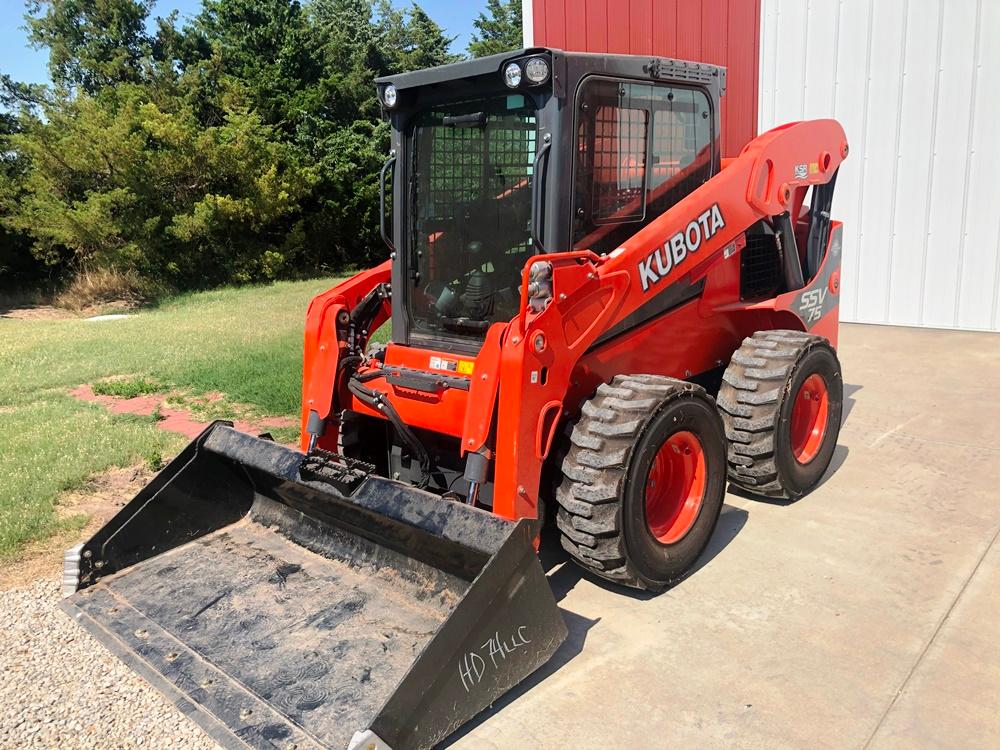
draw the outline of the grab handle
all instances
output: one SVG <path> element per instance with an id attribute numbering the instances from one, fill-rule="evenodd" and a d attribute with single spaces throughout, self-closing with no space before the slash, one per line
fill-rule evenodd
<path id="1" fill-rule="evenodd" d="M 381 169 L 380 174 L 380 181 L 379 185 L 380 189 L 379 199 L 380 211 L 380 232 L 383 240 L 390 251 L 395 252 L 396 249 L 386 230 L 385 212 L 386 200 L 385 180 L 387 171 L 396 163 L 396 152 L 393 150 Z"/>

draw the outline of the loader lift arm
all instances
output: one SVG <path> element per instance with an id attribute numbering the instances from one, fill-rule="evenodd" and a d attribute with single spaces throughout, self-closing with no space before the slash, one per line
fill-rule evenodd
<path id="1" fill-rule="evenodd" d="M 346 357 L 363 355 L 371 334 L 389 318 L 391 299 L 390 282 L 391 260 L 387 260 L 375 268 L 358 274 L 314 298 L 307 311 L 303 350 L 302 449 L 308 452 L 314 448 L 318 439 L 324 432 L 338 393 L 347 392 L 342 363 Z"/>

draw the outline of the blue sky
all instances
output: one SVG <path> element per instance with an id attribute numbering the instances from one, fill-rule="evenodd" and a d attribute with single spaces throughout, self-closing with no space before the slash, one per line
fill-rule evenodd
<path id="1" fill-rule="evenodd" d="M 0 72 L 11 75 L 15 80 L 27 82 L 48 82 L 47 55 L 44 50 L 34 50 L 27 43 L 23 25 L 24 3 L 20 0 L 0 0 Z M 464 50 L 474 29 L 472 22 L 485 7 L 485 0 L 422 0 L 419 4 L 449 35 L 458 37 L 452 47 L 453 51 L 460 52 Z M 182 18 L 196 14 L 201 6 L 201 0 L 158 0 L 153 16 L 166 15 L 173 10 L 178 10 Z M 410 0 L 393 0 L 393 4 L 399 7 L 410 7 Z"/>

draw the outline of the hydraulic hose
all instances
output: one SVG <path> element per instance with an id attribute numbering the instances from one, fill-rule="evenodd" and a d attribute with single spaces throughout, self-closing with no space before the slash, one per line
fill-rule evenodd
<path id="1" fill-rule="evenodd" d="M 362 379 L 356 375 L 352 375 L 348 382 L 348 389 L 356 397 L 368 406 L 385 414 L 389 421 L 417 459 L 421 469 L 421 479 L 417 487 L 423 489 L 429 484 L 431 471 L 431 461 L 429 453 L 412 430 L 401 418 L 389 400 L 380 393 L 362 385 Z M 367 381 L 372 377 L 365 377 Z"/>

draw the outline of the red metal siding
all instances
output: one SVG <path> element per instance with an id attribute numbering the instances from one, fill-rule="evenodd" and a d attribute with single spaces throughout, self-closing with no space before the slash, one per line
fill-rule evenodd
<path id="1" fill-rule="evenodd" d="M 568 50 L 664 56 L 727 66 L 727 92 L 722 102 L 723 154 L 734 157 L 756 133 L 758 115 L 760 0 L 533 0 L 534 44 Z"/>

